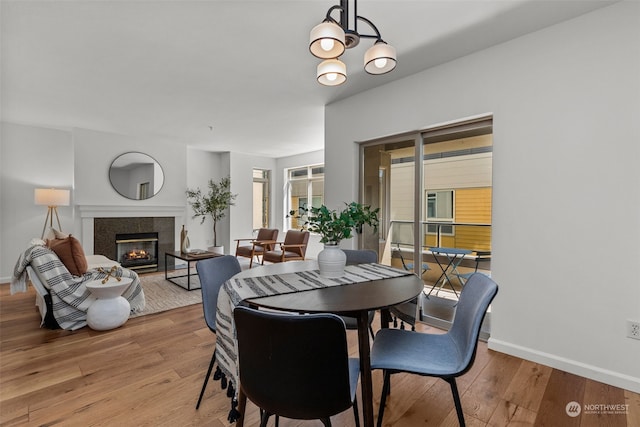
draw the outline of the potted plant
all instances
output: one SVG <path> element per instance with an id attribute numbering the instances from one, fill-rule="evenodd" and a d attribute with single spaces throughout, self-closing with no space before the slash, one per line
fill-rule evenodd
<path id="1" fill-rule="evenodd" d="M 194 213 L 192 218 L 201 217 L 201 225 L 209 215 L 213 219 L 213 238 L 214 252 L 224 253 L 224 246 L 218 246 L 216 228 L 218 221 L 224 218 L 229 207 L 234 205 L 234 201 L 238 194 L 232 194 L 230 190 L 230 177 L 221 178 L 220 182 L 216 182 L 211 178 L 208 183 L 209 190 L 206 195 L 198 188 L 195 190 L 187 189 L 186 193 L 189 203 L 193 209 Z"/>
<path id="2" fill-rule="evenodd" d="M 370 225 L 376 231 L 379 224 L 378 213 L 380 208 L 372 209 L 370 206 L 351 201 L 342 211 L 330 210 L 324 205 L 319 207 L 301 208 L 298 213 L 291 211 L 289 215 L 305 219 L 304 226 L 309 232 L 318 233 L 321 237 L 320 243 L 324 243 L 324 248 L 318 255 L 318 261 L 320 273 L 323 277 L 339 277 L 343 275 L 347 257 L 339 247 L 340 240 L 351 238 L 354 232 L 361 233 L 364 225 Z"/>

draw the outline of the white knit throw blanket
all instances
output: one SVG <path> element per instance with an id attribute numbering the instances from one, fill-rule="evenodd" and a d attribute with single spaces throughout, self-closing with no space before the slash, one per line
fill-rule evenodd
<path id="1" fill-rule="evenodd" d="M 235 408 L 237 404 L 237 387 L 239 375 L 239 368 L 237 362 L 237 345 L 235 327 L 232 314 L 235 307 L 245 300 L 265 296 L 297 292 L 334 286 L 347 285 L 355 283 L 409 275 L 409 272 L 380 264 L 373 263 L 346 266 L 344 275 L 340 278 L 332 279 L 321 277 L 318 270 L 306 271 L 266 276 L 241 278 L 233 278 L 224 283 L 218 296 L 216 316 L 216 358 L 221 375 L 218 371 L 213 379 L 222 379 L 222 389 L 227 388 L 227 380 L 229 388 L 227 394 L 232 399 L 232 406 L 228 420 L 234 422 L 239 414 Z"/>

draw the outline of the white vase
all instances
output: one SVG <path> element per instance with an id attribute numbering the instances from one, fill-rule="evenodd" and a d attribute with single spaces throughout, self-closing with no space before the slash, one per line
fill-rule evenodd
<path id="1" fill-rule="evenodd" d="M 190 241 L 188 236 L 188 232 L 183 225 L 181 232 L 181 240 L 180 249 L 182 253 L 189 253 L 190 245 Z"/>
<path id="2" fill-rule="evenodd" d="M 321 276 L 327 278 L 338 278 L 344 275 L 344 268 L 346 264 L 346 255 L 338 245 L 334 244 L 325 244 L 323 250 L 319 252 L 317 259 L 320 273 Z"/>

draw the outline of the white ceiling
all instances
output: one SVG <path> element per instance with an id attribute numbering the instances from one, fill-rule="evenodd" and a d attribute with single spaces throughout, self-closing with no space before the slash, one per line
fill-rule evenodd
<path id="1" fill-rule="evenodd" d="M 358 13 L 374 22 L 387 42 L 397 48 L 398 67 L 385 76 L 368 76 L 362 69 L 362 56 L 371 43 L 368 38 L 342 56 L 348 70 L 348 81 L 340 87 L 323 87 L 314 80 L 317 61 L 308 51 L 308 31 L 323 20 L 326 11 L 339 0 L 273 1 L 263 0 L 85 1 L 1 1 L 1 109 L 2 121 L 59 128 L 82 128 L 152 138 L 157 137 L 214 151 L 233 151 L 277 158 L 324 148 L 323 106 L 334 101 L 613 3 L 607 0 L 359 0 Z M 366 33 L 367 27 L 359 23 L 359 30 Z"/>

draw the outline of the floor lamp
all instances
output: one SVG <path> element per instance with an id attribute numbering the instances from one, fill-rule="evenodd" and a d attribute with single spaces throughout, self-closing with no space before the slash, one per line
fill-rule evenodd
<path id="1" fill-rule="evenodd" d="M 51 228 L 53 225 L 53 215 L 55 214 L 59 230 L 61 231 L 61 227 L 58 215 L 57 206 L 70 206 L 70 190 L 48 188 L 50 189 L 36 188 L 34 194 L 35 204 L 48 206 L 48 209 L 44 224 L 41 238 L 44 238 L 45 231 L 48 223 Z"/>

